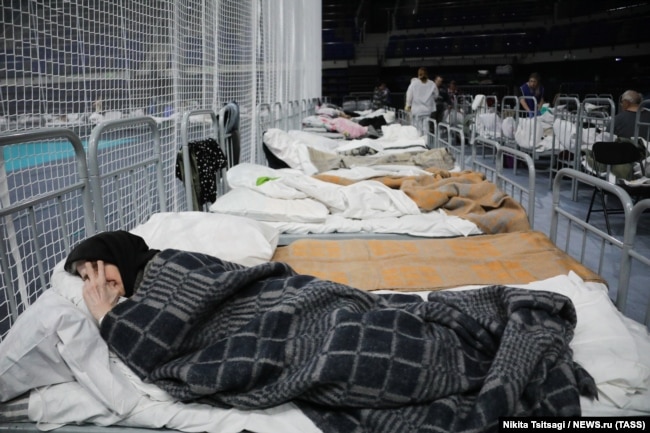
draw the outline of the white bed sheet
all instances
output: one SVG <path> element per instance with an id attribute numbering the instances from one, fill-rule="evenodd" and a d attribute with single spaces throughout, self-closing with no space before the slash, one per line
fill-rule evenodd
<path id="1" fill-rule="evenodd" d="M 406 215 L 398 217 L 380 218 L 351 219 L 336 215 L 328 215 L 323 222 L 315 223 L 279 221 L 266 223 L 277 229 L 280 233 L 289 234 L 304 234 L 361 233 L 384 234 L 395 234 L 429 238 L 436 237 L 446 237 L 467 236 L 482 233 L 475 224 L 458 217 L 448 215 L 442 210 L 436 210 L 431 212 L 414 215 Z"/>
<path id="2" fill-rule="evenodd" d="M 553 132 L 556 142 L 556 148 L 574 151 L 576 145 L 578 129 L 575 123 L 562 119 L 557 118 L 553 123 Z M 588 128 L 581 128 L 580 135 L 580 145 L 581 149 L 590 149 L 595 142 L 600 141 L 613 141 L 617 138 L 614 134 L 604 131 L 599 128 L 592 127 Z"/>
<path id="3" fill-rule="evenodd" d="M 91 422 L 100 425 L 115 424 L 134 427 L 169 428 L 190 432 L 204 431 L 217 433 L 238 432 L 244 429 L 257 433 L 308 433 L 321 431 L 294 405 L 288 404 L 265 410 L 246 411 L 216 408 L 201 404 L 184 404 L 176 402 L 156 386 L 143 383 L 122 363 L 110 353 L 99 336 L 95 323 L 84 310 L 73 306 L 80 300 L 81 280 L 66 274 L 59 268 L 52 287 L 22 316 L 21 330 L 34 329 L 22 325 L 37 320 L 46 324 L 59 338 L 40 340 L 38 349 L 21 360 L 20 368 L 27 372 L 37 368 L 41 379 L 46 371 L 39 357 L 46 352 L 51 357 L 50 362 L 59 360 L 59 368 L 71 365 L 76 380 L 62 379 L 60 374 L 55 376 L 51 385 L 43 385 L 30 394 L 29 417 L 43 429 L 51 429 L 67 423 Z M 571 298 L 577 310 L 578 322 L 572 344 L 575 360 L 591 373 L 597 384 L 600 396 L 598 401 L 582 400 L 583 415 L 650 415 L 650 337 L 645 327 L 622 316 L 608 298 L 606 288 L 602 284 L 586 283 L 572 273 L 518 287 L 559 292 Z M 90 357 L 86 347 L 87 343 L 97 347 Z M 93 374 L 98 364 L 105 367 L 100 374 Z M 29 386 L 30 375 L 22 385 Z M 453 290 L 472 290 L 476 286 Z M 427 292 L 416 293 L 426 299 Z M 71 329 L 76 330 L 66 338 Z"/>
<path id="4" fill-rule="evenodd" d="M 515 140 L 520 148 L 525 149 L 535 149 L 536 152 L 544 152 L 552 149 L 553 123 L 553 115 L 548 111 L 547 113 L 531 118 L 522 118 L 518 119 L 516 129 L 514 135 Z"/>

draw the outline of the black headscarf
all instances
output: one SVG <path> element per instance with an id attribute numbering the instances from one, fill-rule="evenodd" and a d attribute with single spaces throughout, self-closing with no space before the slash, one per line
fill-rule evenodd
<path id="1" fill-rule="evenodd" d="M 124 285 L 126 296 L 129 297 L 133 295 L 135 282 L 138 274 L 159 250 L 150 249 L 142 237 L 124 231 L 112 231 L 100 233 L 84 240 L 73 249 L 66 260 L 64 267 L 69 273 L 76 274 L 75 261 L 93 261 L 100 260 L 115 265 L 119 270 Z"/>

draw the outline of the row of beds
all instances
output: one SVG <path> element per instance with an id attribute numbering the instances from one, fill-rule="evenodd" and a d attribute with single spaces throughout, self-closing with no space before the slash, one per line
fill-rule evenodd
<path id="1" fill-rule="evenodd" d="M 525 98 L 534 111 L 541 114 L 531 116 L 519 106 L 519 98 L 512 96 L 505 96 L 500 100 L 494 95 L 484 96 L 480 102 L 473 104 L 471 137 L 481 136 L 492 139 L 505 146 L 512 147 L 529 154 L 536 164 L 549 167 L 549 187 L 560 168 L 567 167 L 593 174 L 598 174 L 585 156 L 590 154 L 593 143 L 602 141 L 609 142 L 619 139 L 614 133 L 617 102 L 611 95 L 587 95 L 582 101 L 578 95 L 558 94 L 554 101 L 553 107 L 538 107 L 534 98 Z M 647 141 L 650 137 L 644 137 L 642 131 L 648 127 L 648 123 L 637 116 L 636 135 Z M 637 113 L 650 111 L 650 100 L 643 100 Z"/>
<path id="2" fill-rule="evenodd" d="M 462 291 L 497 285 L 560 293 L 570 298 L 577 311 L 577 323 L 571 344 L 574 360 L 595 378 L 599 399 L 581 398 L 582 415 L 638 416 L 650 414 L 650 337 L 646 326 L 624 317 L 628 288 L 637 273 L 647 273 L 650 259 L 634 246 L 638 225 L 650 201 L 634 202 L 622 189 L 574 168 L 560 168 L 552 182 L 553 204 L 550 236 L 535 230 L 535 157 L 486 134 L 474 133 L 465 143 L 466 129 L 460 124 L 441 122 L 423 137 L 409 130 L 407 113 L 395 113 L 396 122 L 382 127 L 383 135 L 361 145 L 374 150 L 365 157 L 349 150 L 357 144 L 325 132 L 300 130 L 299 109 L 283 110 L 281 104 L 263 104 L 257 109 L 258 145 L 256 163 L 229 163 L 218 179 L 219 197 L 201 212 L 170 212 L 160 126 L 148 117 L 105 122 L 94 128 L 86 149 L 77 135 L 68 130 L 55 128 L 3 134 L 0 139 L 3 150 L 30 145 L 45 140 L 68 144 L 74 151 L 67 164 L 45 162 L 39 166 L 7 170 L 4 158 L 2 168 L 1 318 L 0 397 L 3 402 L 1 429 L 17 430 L 120 431 L 148 428 L 185 431 L 236 432 L 325 432 L 291 401 L 276 407 L 247 410 L 178 402 L 152 384 L 145 383 L 108 352 L 93 323 L 84 313 L 80 280 L 63 272 L 61 264 L 73 246 L 86 237 L 105 230 L 129 230 L 143 237 L 152 248 L 176 248 L 206 253 L 247 266 L 273 261 L 286 262 L 300 274 L 307 274 L 380 294 L 409 293 L 424 297 L 439 290 Z M 569 179 L 605 190 L 621 199 L 625 213 L 625 233 L 619 240 L 572 213 Z M 114 160 L 118 154 L 102 146 L 104 135 L 124 130 L 146 138 L 137 143 L 125 140 L 129 159 Z M 398 158 L 395 143 L 412 151 L 414 143 L 422 146 L 421 153 L 442 149 L 433 159 L 443 166 L 417 166 Z M 187 158 L 185 124 L 192 115 L 207 115 L 225 153 L 231 155 L 227 134 L 220 127 L 220 114 L 204 110 L 184 116 L 180 149 Z M 597 273 L 613 253 L 620 269 L 618 282 L 606 282 Z M 520 183 L 503 165 L 509 157 L 527 166 L 527 182 Z M 281 147 L 288 144 L 301 149 L 289 151 L 285 168 L 273 168 L 261 155 L 287 156 Z M 66 300 L 65 307 L 53 313 L 40 295 L 52 292 Z M 305 158 L 327 159 L 330 169 L 315 173 Z M 345 149 L 333 159 L 325 144 L 336 147 L 335 140 Z M 479 157 L 486 147 L 494 150 L 494 158 Z M 406 134 L 395 139 L 390 127 Z M 610 301 L 610 291 L 616 286 L 616 302 Z M 360 157 L 374 162 L 359 165 Z M 181 188 L 188 191 L 193 187 L 187 182 Z"/>

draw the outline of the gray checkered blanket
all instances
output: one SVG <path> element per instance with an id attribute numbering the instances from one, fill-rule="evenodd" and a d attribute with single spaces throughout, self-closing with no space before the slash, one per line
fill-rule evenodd
<path id="1" fill-rule="evenodd" d="M 112 350 L 144 380 L 154 383 L 182 401 L 198 400 L 216 405 L 243 408 L 263 408 L 293 401 L 325 432 L 466 432 L 495 430 L 500 415 L 580 415 L 579 393 L 595 396 L 594 380 L 573 361 L 569 345 L 576 319 L 574 307 L 568 298 L 556 294 L 495 286 L 472 292 L 433 292 L 427 302 L 412 295 L 378 295 L 297 273 L 283 263 L 272 262 L 248 268 L 200 254 L 165 249 L 148 264 L 141 286 L 132 298 L 116 306 L 103 320 L 101 332 Z"/>

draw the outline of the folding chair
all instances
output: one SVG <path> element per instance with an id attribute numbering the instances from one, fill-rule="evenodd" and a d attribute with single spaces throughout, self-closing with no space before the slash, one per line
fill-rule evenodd
<path id="1" fill-rule="evenodd" d="M 615 141 L 607 142 L 602 141 L 594 143 L 592 149 L 594 162 L 605 166 L 607 180 L 621 187 L 628 193 L 634 202 L 646 198 L 650 198 L 650 179 L 646 177 L 645 168 L 645 160 L 647 156 L 647 150 L 641 146 L 638 146 L 631 142 L 626 141 L 614 142 Z M 609 214 L 621 213 L 623 209 L 617 208 L 608 208 L 605 193 L 601 188 L 595 187 L 591 199 L 585 222 L 588 222 L 592 212 L 599 211 L 603 211 L 608 234 L 611 234 L 609 219 Z M 612 166 L 622 164 L 634 164 L 639 163 L 641 170 L 642 178 L 636 180 L 631 183 L 621 178 L 617 178 L 612 182 L 611 177 L 611 172 Z M 594 202 L 597 195 L 601 197 L 602 209 L 594 209 Z"/>

